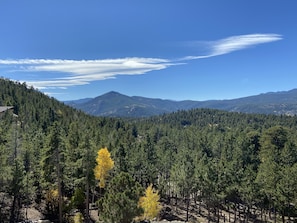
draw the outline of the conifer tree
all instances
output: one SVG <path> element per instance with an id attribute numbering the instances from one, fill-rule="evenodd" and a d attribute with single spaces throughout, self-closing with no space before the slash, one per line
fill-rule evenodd
<path id="1" fill-rule="evenodd" d="M 259 184 L 267 198 L 275 213 L 274 214 L 276 215 L 276 209 L 279 204 L 283 205 L 281 200 L 281 196 L 278 190 L 280 184 L 284 173 L 288 172 L 283 170 L 288 167 L 284 165 L 282 168 L 282 153 L 288 140 L 288 130 L 280 126 L 274 126 L 265 131 L 262 136 L 261 141 L 261 149 L 260 154 L 261 164 L 260 164 L 256 181 Z M 274 218 L 276 222 L 276 216 Z"/>
<path id="2" fill-rule="evenodd" d="M 92 157 L 94 157 L 92 144 L 91 142 L 88 134 L 86 134 L 83 138 L 83 142 L 81 143 L 82 157 L 83 155 L 82 162 L 83 160 L 82 172 L 84 176 L 83 179 L 84 179 L 85 187 L 85 196 L 86 212 L 85 219 L 88 223 L 89 219 L 89 207 L 90 187 L 92 182 L 94 182 L 94 177 L 92 169 L 93 171 L 95 164 L 95 163 Z"/>
<path id="3" fill-rule="evenodd" d="M 106 192 L 103 197 L 98 201 L 99 207 L 99 216 L 104 222 L 111 223 L 130 223 L 136 216 L 140 216 L 142 213 L 142 208 L 139 207 L 138 204 L 139 199 L 142 195 L 143 190 L 139 183 L 134 180 L 130 174 L 122 172 L 115 176 L 110 182 L 107 187 Z"/>
<path id="4" fill-rule="evenodd" d="M 1 119 L 0 126 L 0 192 L 4 192 L 5 191 L 9 181 L 11 180 L 12 176 L 12 167 L 9 163 L 10 153 L 11 149 L 7 145 L 7 138 L 5 134 L 5 130 L 4 127 L 1 126 L 4 125 L 4 121 L 3 123 Z"/>
<path id="5" fill-rule="evenodd" d="M 61 131 L 61 127 L 60 127 L 58 122 L 56 120 L 51 128 L 48 139 L 48 147 L 46 148 L 45 155 L 43 162 L 43 171 L 45 180 L 50 184 L 56 184 L 58 189 L 59 201 L 59 222 L 62 222 L 62 202 L 63 204 L 62 195 L 62 178 L 61 157 L 64 145 L 62 138 Z"/>

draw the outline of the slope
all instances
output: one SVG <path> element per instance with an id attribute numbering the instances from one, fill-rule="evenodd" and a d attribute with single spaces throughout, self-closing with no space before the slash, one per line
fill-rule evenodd
<path id="1" fill-rule="evenodd" d="M 179 101 L 156 99 L 134 96 L 130 97 L 116 92 L 110 92 L 92 99 L 89 99 L 81 103 L 81 101 L 75 101 L 67 102 L 68 104 L 89 114 L 97 116 L 126 117 L 145 117 L 182 110 L 187 110 L 195 108 L 209 108 L 235 112 L 250 113 L 286 115 L 297 115 L 297 88 L 289 91 L 267 93 L 253 96 L 229 100 L 219 100 L 197 101 L 193 101 L 189 100 Z"/>

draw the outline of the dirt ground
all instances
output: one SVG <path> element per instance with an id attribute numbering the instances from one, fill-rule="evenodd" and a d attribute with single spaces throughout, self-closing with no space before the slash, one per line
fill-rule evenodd
<path id="1" fill-rule="evenodd" d="M 27 219 L 28 219 L 32 221 L 37 221 L 44 218 L 43 214 L 39 212 L 36 208 L 32 207 L 28 207 L 26 210 L 26 208 L 22 208 L 21 210 L 22 216 L 24 216 L 26 219 L 26 211 L 27 213 Z"/>
<path id="2" fill-rule="evenodd" d="M 186 221 L 186 211 L 183 205 L 174 206 L 166 204 L 163 204 L 162 207 L 163 207 L 160 213 L 160 217 L 154 221 L 151 221 L 151 223 L 164 223 L 168 222 L 173 223 L 181 223 Z M 217 218 L 210 220 L 207 219 L 207 210 L 202 207 L 199 214 L 197 210 L 195 210 L 193 206 L 191 206 L 189 216 L 188 223 L 200 223 L 213 222 L 217 222 Z M 26 213 L 27 211 L 27 219 L 31 221 L 36 222 L 41 219 L 44 219 L 44 217 L 35 207 L 31 206 L 26 210 L 26 207 L 21 209 L 22 216 L 26 217 Z M 229 215 L 229 212 L 223 211 L 221 215 L 220 223 L 225 222 L 229 222 L 229 216 L 231 216 L 231 222 L 234 222 L 233 214 Z M 98 214 L 98 210 L 90 210 L 90 215 L 91 219 L 95 222 L 99 222 Z M 261 221 L 258 219 L 249 219 L 248 223 L 256 222 L 260 223 Z M 248 222 L 241 218 L 241 221 L 239 219 L 235 222 Z M 268 218 L 266 222 L 273 222 L 272 218 L 271 221 Z M 225 215 L 225 220 L 224 218 Z"/>

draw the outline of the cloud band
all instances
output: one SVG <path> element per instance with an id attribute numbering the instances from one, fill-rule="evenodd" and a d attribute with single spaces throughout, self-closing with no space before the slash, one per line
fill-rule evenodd
<path id="1" fill-rule="evenodd" d="M 261 44 L 281 40 L 283 36 L 276 34 L 250 34 L 246 35 L 233 36 L 223 39 L 209 42 L 205 42 L 205 44 L 208 49 L 208 54 L 197 56 L 189 56 L 176 60 L 153 58 L 140 58 L 136 57 L 132 58 L 107 59 L 97 60 L 72 60 L 50 59 L 31 59 L 9 60 L 0 60 L 0 67 L 3 66 L 2 70 L 6 72 L 21 72 L 25 73 L 32 72 L 41 72 L 39 76 L 34 80 L 30 80 L 24 76 L 23 81 L 29 85 L 39 89 L 54 88 L 66 88 L 70 86 L 80 85 L 84 85 L 94 81 L 114 78 L 119 75 L 141 75 L 152 71 L 165 69 L 171 66 L 181 64 L 182 60 L 184 64 L 188 60 L 207 58 L 226 54 Z M 46 77 L 47 75 L 42 75 L 45 73 L 43 72 L 52 73 L 50 72 L 59 73 L 59 77 Z"/>

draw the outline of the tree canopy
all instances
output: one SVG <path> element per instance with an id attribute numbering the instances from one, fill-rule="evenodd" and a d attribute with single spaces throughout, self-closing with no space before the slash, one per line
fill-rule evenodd
<path id="1" fill-rule="evenodd" d="M 109 222 L 119 222 L 119 215 L 123 222 L 128 222 L 135 217 L 146 213 L 146 218 L 152 218 L 146 203 L 156 204 L 158 199 L 176 210 L 180 204 L 187 212 L 187 219 L 193 217 L 190 210 L 197 209 L 198 214 L 217 221 L 224 217 L 225 221 L 244 220 L 272 220 L 289 221 L 297 220 L 297 179 L 297 116 L 283 116 L 235 113 L 209 109 L 196 109 L 140 119 L 126 119 L 89 116 L 39 92 L 23 84 L 0 79 L 0 105 L 13 106 L 13 113 L 5 112 L 0 115 L 0 222 L 16 222 L 27 219 L 23 209 L 32 206 L 39 206 L 42 213 L 53 221 L 71 222 L 77 209 L 83 216 L 76 218 L 89 220 L 89 207 L 94 207 L 99 199 L 99 216 Z M 139 206 L 139 197 L 142 203 L 143 207 Z M 157 195 L 150 185 L 157 190 Z"/>

